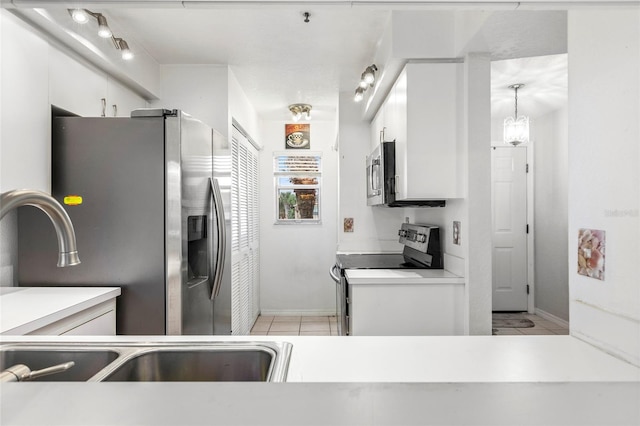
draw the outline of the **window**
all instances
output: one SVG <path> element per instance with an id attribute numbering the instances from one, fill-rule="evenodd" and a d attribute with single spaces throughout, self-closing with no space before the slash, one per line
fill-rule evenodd
<path id="1" fill-rule="evenodd" d="M 307 155 L 274 154 L 274 175 L 276 203 L 276 223 L 280 224 L 291 223 L 320 223 L 320 195 L 321 173 L 321 154 L 307 152 Z"/>

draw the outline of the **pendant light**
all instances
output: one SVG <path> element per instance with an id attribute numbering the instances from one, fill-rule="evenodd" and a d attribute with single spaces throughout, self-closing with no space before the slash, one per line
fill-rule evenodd
<path id="1" fill-rule="evenodd" d="M 529 142 L 529 118 L 525 116 L 518 116 L 518 89 L 522 88 L 525 85 L 520 83 L 509 86 L 508 87 L 515 90 L 515 113 L 513 117 L 507 117 L 504 121 L 504 143 L 516 146 L 520 144 Z"/>

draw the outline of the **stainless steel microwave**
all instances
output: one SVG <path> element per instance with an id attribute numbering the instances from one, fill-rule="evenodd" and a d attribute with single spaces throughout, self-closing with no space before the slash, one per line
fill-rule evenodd
<path id="1" fill-rule="evenodd" d="M 366 158 L 367 188 L 367 205 L 371 206 L 378 205 L 388 205 L 395 201 L 395 141 L 381 142 L 371 154 Z"/>

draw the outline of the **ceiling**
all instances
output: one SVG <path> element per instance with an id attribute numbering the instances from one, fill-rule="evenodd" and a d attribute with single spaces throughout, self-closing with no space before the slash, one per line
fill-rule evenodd
<path id="1" fill-rule="evenodd" d="M 138 50 L 143 50 L 160 64 L 228 64 L 262 119 L 286 119 L 288 115 L 287 105 L 294 103 L 311 103 L 313 119 L 334 118 L 337 110 L 339 92 L 354 91 L 363 70 L 372 63 L 392 14 L 389 8 L 355 8 L 344 6 L 294 5 L 271 7 L 245 5 L 210 8 L 153 7 L 136 8 L 129 6 L 98 10 L 107 16 L 112 27 Z M 519 111 L 533 117 L 556 108 L 566 101 L 567 85 L 567 57 L 559 53 L 566 52 L 566 12 L 560 11 L 468 11 L 460 14 L 460 32 L 465 34 L 466 45 L 458 47 L 463 55 L 465 51 L 492 52 L 492 115 L 513 114 L 513 91 L 506 87 L 515 83 L 526 83 L 525 88 L 519 91 Z M 70 20 L 67 11 L 62 6 L 57 11 L 62 23 Z M 304 12 L 309 12 L 309 22 L 305 22 Z"/>
<path id="2" fill-rule="evenodd" d="M 362 72 L 370 63 L 390 15 L 388 10 L 368 10 L 344 8 L 322 8 L 310 11 L 309 23 L 304 21 L 304 9 L 290 8 L 220 9 L 117 9 L 106 12 L 160 64 L 228 64 L 255 107 L 263 118 L 281 118 L 287 113 L 286 106 L 293 103 L 307 103 L 314 106 L 313 113 L 314 118 L 321 116 L 323 112 L 335 113 L 341 88 L 355 88 Z"/>
<path id="3" fill-rule="evenodd" d="M 563 54 L 496 61 L 492 62 L 491 71 L 491 95 L 492 117 L 504 118 L 514 115 L 515 101 L 515 92 L 507 86 L 515 84 L 525 84 L 518 91 L 518 114 L 533 117 L 537 117 L 558 109 L 566 105 L 568 98 L 568 54 Z"/>

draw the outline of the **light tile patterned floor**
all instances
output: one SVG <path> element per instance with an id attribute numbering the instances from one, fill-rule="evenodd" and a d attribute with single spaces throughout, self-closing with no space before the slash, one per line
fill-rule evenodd
<path id="1" fill-rule="evenodd" d="M 337 321 L 335 316 L 259 316 L 254 325 L 251 331 L 251 335 L 297 335 L 334 336 L 338 335 L 337 330 Z M 522 317 L 527 318 L 534 322 L 535 326 L 531 328 L 500 328 L 494 329 L 493 335 L 569 335 L 569 329 L 533 314 L 522 313 Z"/>
<path id="2" fill-rule="evenodd" d="M 337 321 L 335 316 L 259 316 L 254 325 L 251 331 L 251 335 L 308 335 L 323 336 L 338 335 L 337 328 Z"/>

